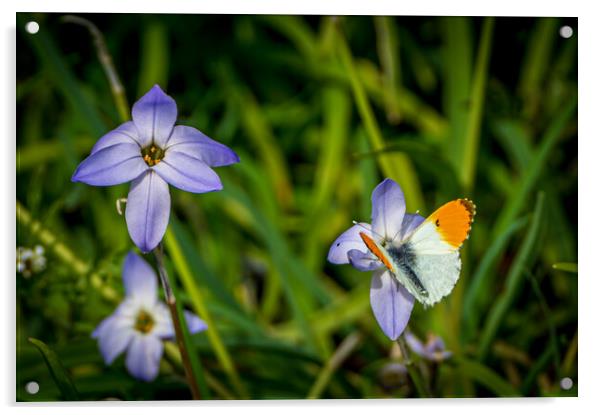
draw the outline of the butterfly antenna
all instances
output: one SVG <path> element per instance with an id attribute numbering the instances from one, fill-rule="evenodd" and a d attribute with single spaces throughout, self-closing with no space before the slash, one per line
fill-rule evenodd
<path id="1" fill-rule="evenodd" d="M 403 228 L 403 225 L 397 232 L 393 238 L 394 241 L 398 236 Z M 418 214 L 421 212 L 418 210 L 417 209 L 415 214 L 419 215 Z"/>
<path id="2" fill-rule="evenodd" d="M 383 240 L 385 239 L 385 237 L 376 232 L 372 229 L 369 228 L 361 223 L 356 222 L 358 221 L 353 220 L 352 223 L 361 227 L 373 234 L 378 236 L 379 237 Z"/>

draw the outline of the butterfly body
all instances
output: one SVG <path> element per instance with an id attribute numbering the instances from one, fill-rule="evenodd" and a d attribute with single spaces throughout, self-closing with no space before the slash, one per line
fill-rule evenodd
<path id="1" fill-rule="evenodd" d="M 461 265 L 459 250 L 463 243 L 467 239 L 476 210 L 475 205 L 467 199 L 460 199 L 446 203 L 426 219 L 409 235 L 401 243 L 383 239 L 379 244 L 364 232 L 359 234 L 368 248 L 387 268 L 402 285 L 420 302 L 426 306 L 433 305 L 449 294 L 455 285 L 460 275 Z"/>

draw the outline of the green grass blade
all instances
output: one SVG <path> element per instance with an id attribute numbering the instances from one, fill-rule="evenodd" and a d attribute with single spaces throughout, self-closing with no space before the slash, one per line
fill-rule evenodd
<path id="1" fill-rule="evenodd" d="M 498 329 L 504 317 L 518 293 L 520 287 L 524 281 L 523 276 L 532 259 L 535 249 L 536 242 L 542 225 L 543 217 L 543 211 L 545 196 L 541 191 L 538 195 L 533 215 L 527 233 L 511 266 L 504 284 L 504 289 L 501 294 L 494 303 L 485 321 L 483 332 L 480 339 L 478 351 L 479 360 L 483 360 L 487 355 L 490 349 Z"/>
<path id="2" fill-rule="evenodd" d="M 62 21 L 77 24 L 84 26 L 89 32 L 91 36 L 100 62 L 103 68 L 111 89 L 119 116 L 122 122 L 127 122 L 130 118 L 130 112 L 124 88 L 113 63 L 113 59 L 107 47 L 102 33 L 95 24 L 88 20 L 78 16 L 71 15 L 67 15 L 62 18 Z"/>
<path id="3" fill-rule="evenodd" d="M 260 20 L 269 25 L 274 29 L 278 31 L 289 39 L 304 57 L 311 59 L 316 58 L 317 49 L 316 47 L 317 43 L 315 34 L 311 30 L 310 26 L 304 22 L 301 16 L 295 16 L 291 15 L 287 16 L 282 16 L 267 15 L 263 16 L 258 16 Z"/>
<path id="4" fill-rule="evenodd" d="M 319 399 L 323 392 L 327 387 L 331 378 L 336 371 L 349 356 L 359 344 L 361 340 L 361 336 L 358 332 L 353 332 L 345 338 L 323 367 L 311 388 L 307 396 L 307 399 Z"/>
<path id="5" fill-rule="evenodd" d="M 40 340 L 33 338 L 28 338 L 29 342 L 33 344 L 39 351 L 41 353 L 44 360 L 53 379 L 61 393 L 63 400 L 70 401 L 77 401 L 81 399 L 69 375 L 60 361 L 56 353 Z"/>
<path id="6" fill-rule="evenodd" d="M 350 80 L 354 98 L 368 136 L 372 150 L 377 151 L 384 149 L 386 144 L 379 127 L 369 102 L 368 97 L 361 82 L 356 70 L 354 61 L 346 41 L 342 33 L 339 33 L 338 50 L 344 67 Z M 412 211 L 424 208 L 424 201 L 415 170 L 409 157 L 404 154 L 380 154 L 377 158 L 379 165 L 383 175 L 396 181 L 402 187 L 405 196 L 408 211 Z"/>
<path id="7" fill-rule="evenodd" d="M 164 238 L 167 249 L 179 277 L 186 291 L 190 296 L 193 307 L 195 311 L 199 316 L 208 326 L 207 332 L 210 342 L 219 361 L 236 391 L 242 399 L 249 398 L 244 386 L 241 381 L 236 368 L 231 357 L 220 336 L 212 316 L 206 306 L 204 296 L 201 290 L 195 283 L 195 279 L 185 258 L 181 248 L 172 230 L 169 227 Z"/>
<path id="8" fill-rule="evenodd" d="M 450 121 L 448 151 L 449 160 L 453 163 L 459 178 L 462 165 L 462 154 L 467 131 L 470 96 L 470 89 L 473 67 L 473 45 L 472 45 L 470 20 L 465 17 L 446 17 L 441 19 L 444 38 L 442 53 L 446 69 L 442 75 L 443 86 L 444 110 Z"/>
<path id="9" fill-rule="evenodd" d="M 536 111 L 543 93 L 543 83 L 549 73 L 550 65 L 550 58 L 557 29 L 559 25 L 558 19 L 554 18 L 539 18 L 536 23 L 535 28 L 529 42 L 525 55 L 524 63 L 521 72 L 522 76 L 519 82 L 518 92 L 525 103 L 524 110 L 527 119 L 531 119 Z"/>
<path id="10" fill-rule="evenodd" d="M 230 74 L 231 70 L 229 66 L 221 65 L 222 82 L 227 93 L 236 104 L 242 117 L 242 127 L 253 148 L 254 146 L 258 157 L 264 165 L 274 191 L 281 206 L 290 207 L 293 201 L 293 191 L 286 159 L 273 132 L 272 128 L 254 95 L 244 85 L 236 85 Z"/>
<path id="11" fill-rule="evenodd" d="M 482 313 L 482 307 L 489 304 L 488 297 L 489 293 L 483 289 L 487 284 L 487 279 L 493 276 L 492 270 L 498 259 L 512 236 L 525 226 L 528 218 L 524 217 L 518 219 L 493 241 L 483 256 L 471 279 L 467 290 L 465 294 L 463 310 L 464 326 L 464 340 L 472 339 L 477 329 L 479 322 L 479 317 Z"/>
<path id="12" fill-rule="evenodd" d="M 383 95 L 385 99 L 385 106 L 389 122 L 396 124 L 400 122 L 402 115 L 399 105 L 402 92 L 400 85 L 401 81 L 401 67 L 399 53 L 398 38 L 394 18 L 390 16 L 374 16 L 377 39 L 377 47 L 379 58 L 383 72 Z"/>
<path id="13" fill-rule="evenodd" d="M 43 224 L 33 218 L 28 210 L 17 199 L 16 203 L 17 233 L 18 239 L 24 231 L 28 233 L 45 246 L 60 260 L 72 270 L 80 277 L 87 277 L 90 284 L 96 290 L 106 299 L 112 302 L 117 302 L 120 296 L 113 287 L 105 283 L 98 273 L 92 271 L 90 265 L 79 258 L 68 246 L 58 239 L 56 235 L 49 229 L 43 226 Z"/>
<path id="14" fill-rule="evenodd" d="M 478 362 L 467 359 L 455 359 L 457 366 L 457 370 L 475 382 L 485 387 L 495 394 L 495 396 L 504 397 L 517 397 L 521 395 L 514 387 L 500 376 L 494 371 Z"/>
<path id="15" fill-rule="evenodd" d="M 305 235 L 305 244 L 306 248 L 304 256 L 310 269 L 317 269 L 323 261 L 324 238 L 322 236 L 327 229 L 326 224 L 331 221 L 328 211 L 335 196 L 337 184 L 341 177 L 343 170 L 346 148 L 349 144 L 349 125 L 351 117 L 351 108 L 349 96 L 344 89 L 337 87 L 324 89 L 323 96 L 324 126 L 322 132 L 323 138 L 320 143 L 319 154 L 314 179 L 312 205 L 306 216 L 307 229 Z M 325 230 L 317 234 L 316 230 Z"/>
<path id="16" fill-rule="evenodd" d="M 559 262 L 552 265 L 553 269 L 555 269 L 568 272 L 577 274 L 578 272 L 578 267 L 577 263 L 576 263 Z"/>
<path id="17" fill-rule="evenodd" d="M 473 187 L 474 183 L 482 120 L 486 86 L 493 34 L 494 18 L 485 18 L 483 30 L 481 37 L 472 84 L 465 135 L 461 143 L 460 170 L 459 179 L 464 188 L 470 191 Z"/>
<path id="18" fill-rule="evenodd" d="M 142 96 L 156 84 L 167 89 L 168 74 L 169 70 L 169 40 L 167 31 L 164 25 L 158 21 L 152 21 L 144 26 L 141 41 L 140 73 L 138 85 L 138 96 Z"/>
<path id="19" fill-rule="evenodd" d="M 537 375 L 546 369 L 546 368 L 550 362 L 554 357 L 554 345 L 550 342 L 547 347 L 534 363 L 529 371 L 526 375 L 522 384 L 521 388 L 523 395 L 528 395 L 537 379 Z"/>
<path id="20" fill-rule="evenodd" d="M 519 179 L 513 197 L 508 199 L 495 223 L 493 230 L 493 236 L 495 237 L 501 234 L 516 218 L 527 201 L 537 181 L 544 171 L 546 163 L 557 143 L 560 139 L 567 125 L 571 119 L 576 109 L 577 103 L 577 97 L 573 96 L 566 104 L 561 113 L 554 119 L 544 135 L 540 144 L 536 150 L 530 164 L 529 168 Z"/>

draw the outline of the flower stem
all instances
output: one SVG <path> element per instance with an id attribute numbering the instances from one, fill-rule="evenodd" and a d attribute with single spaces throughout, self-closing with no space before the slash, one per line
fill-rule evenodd
<path id="1" fill-rule="evenodd" d="M 182 361 L 187 381 L 189 385 L 194 400 L 202 399 L 201 393 L 193 371 L 190 356 L 186 347 L 183 325 L 178 310 L 175 296 L 169 282 L 169 278 L 164 263 L 164 258 L 162 246 L 160 243 L 153 251 L 156 259 L 158 269 L 166 300 L 171 314 L 176 336 L 176 340 L 182 357 Z"/>
<path id="2" fill-rule="evenodd" d="M 87 28 L 91 35 L 95 46 L 98 58 L 101 63 L 104 70 L 111 89 L 120 118 L 124 122 L 129 120 L 129 108 L 124 88 L 115 69 L 112 58 L 105 43 L 103 34 L 96 25 L 89 20 L 78 16 L 70 15 L 65 15 L 62 19 L 63 22 L 81 25 Z"/>
<path id="3" fill-rule="evenodd" d="M 43 244 L 48 250 L 79 276 L 88 278 L 88 282 L 95 289 L 106 299 L 113 302 L 117 302 L 119 298 L 118 293 L 110 286 L 104 283 L 102 278 L 90 265 L 79 258 L 68 246 L 61 242 L 55 234 L 50 230 L 44 227 L 42 223 L 34 219 L 31 214 L 22 203 L 18 200 L 16 201 L 17 233 L 18 238 L 25 229 L 33 237 Z"/>
<path id="4" fill-rule="evenodd" d="M 420 397 L 432 397 L 432 395 L 428 389 L 424 384 L 420 374 L 410 357 L 405 346 L 405 340 L 403 336 L 400 336 L 396 341 L 400 348 L 402 357 L 402 363 L 407 367 L 408 373 L 417 392 Z"/>
<path id="5" fill-rule="evenodd" d="M 186 260 L 178 242 L 172 230 L 169 227 L 165 235 L 165 242 L 169 250 L 178 274 L 183 285 L 189 295 L 194 310 L 207 325 L 207 331 L 208 337 L 216 356 L 227 375 L 232 385 L 236 391 L 240 399 L 248 399 L 249 395 L 238 374 L 237 370 L 229 353 L 222 340 L 211 315 L 204 301 L 203 294 L 196 284 L 194 276 Z"/>

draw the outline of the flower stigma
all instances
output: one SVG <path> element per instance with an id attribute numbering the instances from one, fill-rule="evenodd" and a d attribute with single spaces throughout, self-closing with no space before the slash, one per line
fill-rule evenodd
<path id="1" fill-rule="evenodd" d="M 155 322 L 152 316 L 148 312 L 144 310 L 140 310 L 136 319 L 134 329 L 142 333 L 146 334 L 150 332 L 154 326 Z"/>
<path id="2" fill-rule="evenodd" d="M 163 159 L 165 155 L 165 151 L 159 147 L 154 144 L 147 147 L 142 149 L 141 152 L 144 161 L 151 167 L 156 165 Z"/>

